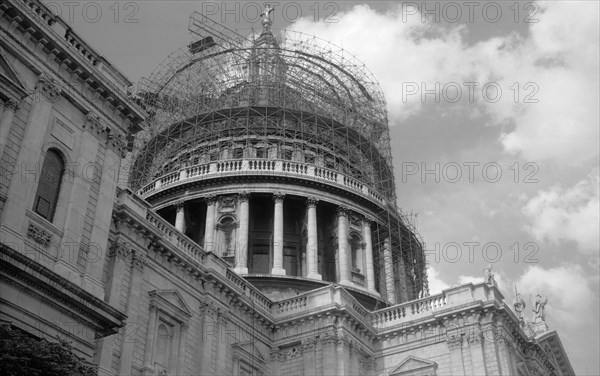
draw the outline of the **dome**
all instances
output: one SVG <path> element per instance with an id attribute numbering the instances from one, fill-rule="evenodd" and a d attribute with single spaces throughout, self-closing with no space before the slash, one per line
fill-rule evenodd
<path id="1" fill-rule="evenodd" d="M 275 295 L 293 294 L 321 283 L 339 283 L 356 292 L 361 299 L 381 299 L 382 291 L 387 301 L 400 301 L 426 292 L 424 257 L 419 237 L 397 208 L 385 100 L 376 80 L 364 65 L 346 51 L 323 40 L 297 32 L 285 31 L 276 37 L 265 17 L 262 33 L 249 39 L 230 33 L 214 33 L 174 52 L 140 86 L 138 100 L 152 115 L 144 134 L 136 142 L 130 185 L 162 215 L 192 239 L 230 262 L 233 269 Z"/>

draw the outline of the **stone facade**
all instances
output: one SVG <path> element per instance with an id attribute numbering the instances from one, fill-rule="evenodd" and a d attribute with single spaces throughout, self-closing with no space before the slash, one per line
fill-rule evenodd
<path id="1" fill-rule="evenodd" d="M 131 83 L 38 0 L 11 0 L 0 4 L 1 157 L 0 206 L 0 320 L 38 337 L 70 339 L 77 354 L 99 367 L 99 375 L 566 375 L 574 374 L 556 331 L 533 329 L 515 316 L 494 284 L 467 284 L 429 297 L 424 282 L 413 277 L 420 272 L 406 263 L 402 240 L 386 229 L 380 231 L 382 216 L 394 216 L 401 226 L 401 218 L 374 188 L 311 162 L 292 163 L 269 150 L 260 161 L 258 152 L 245 150 L 236 161 L 229 151 L 221 153 L 226 159 L 187 167 L 157 177 L 136 192 L 119 182 L 120 165 L 129 152 L 130 141 L 146 124 L 148 116 L 129 94 Z M 262 46 L 269 43 L 270 22 L 258 42 Z M 412 241 L 419 241 L 408 227 L 398 227 Z M 264 241 L 265 253 L 256 251 Z"/>

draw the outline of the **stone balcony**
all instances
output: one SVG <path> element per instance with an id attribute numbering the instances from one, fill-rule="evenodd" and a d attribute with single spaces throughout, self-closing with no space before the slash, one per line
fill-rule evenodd
<path id="1" fill-rule="evenodd" d="M 388 206 L 394 208 L 396 207 L 374 188 L 358 180 L 332 169 L 315 166 L 311 164 L 286 160 L 264 159 L 240 159 L 219 161 L 186 167 L 174 172 L 159 177 L 139 190 L 138 194 L 145 199 L 175 186 L 206 180 L 240 176 L 261 176 L 270 175 L 317 182 L 336 187 L 365 198 L 381 206 Z"/>

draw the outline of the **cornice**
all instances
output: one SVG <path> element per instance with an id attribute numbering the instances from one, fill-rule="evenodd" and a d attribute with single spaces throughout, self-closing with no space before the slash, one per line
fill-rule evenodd
<path id="1" fill-rule="evenodd" d="M 19 253 L 0 243 L 0 263 L 3 264 L 1 270 L 12 280 L 27 289 L 28 293 L 36 294 L 39 299 L 44 299 L 45 303 L 52 303 L 52 301 L 35 292 L 41 291 L 56 302 L 61 302 L 54 307 L 68 307 L 67 311 L 76 312 L 74 318 L 91 326 L 96 326 L 105 336 L 114 333 L 123 326 L 126 315 L 73 283 L 63 278 L 34 260 Z"/>
<path id="2" fill-rule="evenodd" d="M 34 11 L 31 7 L 35 5 L 36 9 L 45 14 L 49 13 L 44 5 L 36 1 L 28 1 L 30 7 L 17 1 L 13 2 L 8 1 L 0 13 L 11 25 L 9 30 L 1 29 L 12 42 L 28 52 L 38 63 L 44 66 L 43 70 L 52 72 L 62 80 L 62 75 L 46 61 L 42 60 L 37 50 L 44 50 L 49 51 L 48 59 L 56 59 L 60 56 L 68 56 L 71 64 L 75 63 L 77 67 L 70 71 L 78 77 L 81 83 L 87 83 L 94 82 L 102 90 L 89 88 L 90 92 L 102 92 L 106 94 L 103 98 L 109 103 L 125 118 L 131 121 L 135 132 L 139 130 L 137 124 L 145 120 L 147 114 L 101 72 L 100 64 L 110 66 L 109 62 L 94 51 L 84 42 L 79 42 L 80 38 L 73 33 L 67 25 L 60 18 L 53 16 L 42 17 L 41 13 Z M 15 33 L 19 22 L 27 22 L 29 28 L 34 28 L 42 37 L 35 40 L 31 39 L 36 45 L 36 51 L 32 51 Z M 110 118 L 112 118 L 72 84 L 63 80 L 65 94 L 77 102 L 84 103 L 70 93 L 78 92 L 87 104 L 82 104 L 83 109 L 91 104 L 99 112 Z M 9 6 L 21 15 L 20 21 L 7 17 Z M 120 77 L 125 85 L 131 85 L 120 72 L 111 67 L 113 73 Z M 64 31 L 64 35 L 60 35 L 53 26 L 59 24 Z M 34 31 L 28 31 L 25 36 L 26 41 L 36 33 Z M 30 66 L 37 74 L 41 73 L 41 69 L 34 65 Z M 14 51 L 4 40 L 2 45 Z M 74 40 L 74 34 L 79 40 Z M 98 57 L 93 59 L 92 54 Z M 67 86 L 70 90 L 65 90 Z"/>

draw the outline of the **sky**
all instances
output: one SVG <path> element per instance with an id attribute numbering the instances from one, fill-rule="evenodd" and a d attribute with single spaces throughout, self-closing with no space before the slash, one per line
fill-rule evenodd
<path id="1" fill-rule="evenodd" d="M 375 76 L 386 96 L 399 206 L 409 215 L 425 241 L 431 294 L 462 283 L 483 281 L 483 269 L 490 263 L 507 303 L 511 306 L 515 287 L 525 298 L 530 316 L 531 300 L 538 292 L 548 297 L 547 320 L 549 327 L 558 331 L 577 375 L 599 375 L 600 330 L 599 317 L 600 272 L 599 133 L 599 5 L 598 1 L 412 2 L 306 2 L 275 2 L 273 32 L 288 28 L 319 36 L 355 54 Z M 96 49 L 134 82 L 149 75 L 171 52 L 189 43 L 188 17 L 197 10 L 243 35 L 261 28 L 257 10 L 263 7 L 263 2 L 139 1 L 102 1 L 90 2 L 45 1 Z"/>

